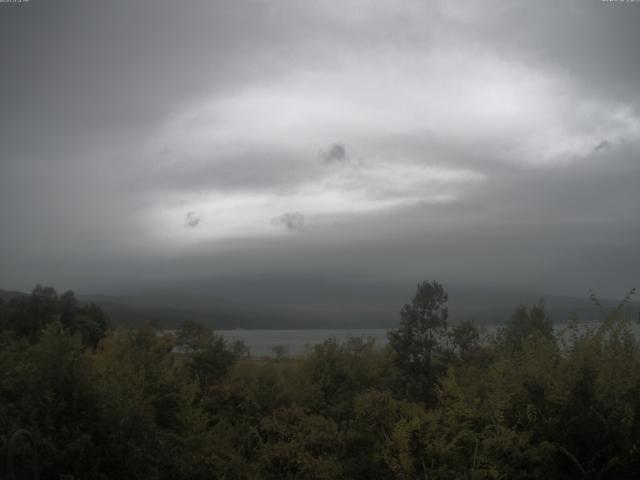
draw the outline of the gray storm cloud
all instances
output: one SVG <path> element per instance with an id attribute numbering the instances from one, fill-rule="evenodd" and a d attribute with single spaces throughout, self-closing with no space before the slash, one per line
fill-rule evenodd
<path id="1" fill-rule="evenodd" d="M 321 151 L 319 155 L 323 162 L 327 164 L 345 162 L 349 160 L 346 149 L 344 145 L 340 143 L 333 143 L 327 151 Z"/>
<path id="2" fill-rule="evenodd" d="M 269 271 L 414 280 L 424 278 L 498 284 L 555 292 L 582 293 L 591 287 L 604 294 L 623 292 L 639 282 L 640 204 L 640 98 L 637 85 L 640 6 L 631 2 L 432 1 L 252 2 L 162 2 L 143 0 L 124 9 L 110 3 L 61 0 L 57 2 L 0 3 L 0 106 L 0 210 L 3 226 L 0 242 L 0 288 L 28 289 L 38 281 L 71 288 L 106 291 L 126 279 L 134 286 L 159 277 L 167 280 L 218 273 L 250 275 Z M 306 235 L 291 235 L 306 227 Z"/>
<path id="3" fill-rule="evenodd" d="M 298 232 L 304 230 L 304 217 L 302 213 L 296 212 L 288 212 L 280 216 L 275 219 L 275 223 L 279 224 L 283 226 L 288 230 Z"/>
<path id="4" fill-rule="evenodd" d="M 603 140 L 594 147 L 594 152 L 598 152 L 609 149 L 611 146 L 611 145 L 607 140 Z"/>
<path id="5" fill-rule="evenodd" d="M 188 227 L 193 228 L 197 227 L 200 223 L 201 220 L 199 216 L 194 212 L 188 212 L 185 217 L 185 225 Z"/>

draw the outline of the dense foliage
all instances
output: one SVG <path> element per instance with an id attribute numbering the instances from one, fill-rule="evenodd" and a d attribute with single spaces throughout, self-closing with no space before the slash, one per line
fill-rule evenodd
<path id="1" fill-rule="evenodd" d="M 8 435 L 18 427 L 32 431 L 40 453 L 41 478 L 59 478 L 60 473 L 79 479 L 404 479 L 637 478 L 640 470 L 640 348 L 623 307 L 604 317 L 602 323 L 590 330 L 573 320 L 564 331 L 555 332 L 542 304 L 518 307 L 511 322 L 492 337 L 485 337 L 470 323 L 447 327 L 446 293 L 439 283 L 421 283 L 412 302 L 402 308 L 399 327 L 389 333 L 389 346 L 382 350 L 366 339 L 352 339 L 342 345 L 331 339 L 309 350 L 304 358 L 255 359 L 248 356 L 243 345 L 228 346 L 221 337 L 202 325 L 186 321 L 176 333 L 159 332 L 150 325 L 136 330 L 108 329 L 106 319 L 98 307 L 79 305 L 71 291 L 59 296 L 53 289 L 37 287 L 30 296 L 0 302 L 0 447 L 5 449 Z"/>

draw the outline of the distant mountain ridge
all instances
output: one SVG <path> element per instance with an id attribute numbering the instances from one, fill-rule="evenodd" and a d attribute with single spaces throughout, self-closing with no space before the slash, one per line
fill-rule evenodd
<path id="1" fill-rule="evenodd" d="M 152 319 L 162 327 L 173 328 L 182 320 L 190 319 L 206 323 L 217 329 L 298 329 L 321 328 L 391 328 L 397 325 L 401 306 L 411 300 L 416 284 L 405 283 L 332 280 L 325 278 L 309 276 L 292 277 L 265 275 L 251 278 L 235 277 L 217 277 L 149 286 L 134 293 L 122 295 L 78 294 L 79 301 L 95 303 L 102 307 L 115 325 L 137 325 Z M 470 319 L 480 325 L 501 324 L 507 322 L 519 304 L 530 305 L 543 298 L 548 311 L 555 323 L 562 323 L 575 313 L 581 321 L 594 321 L 602 315 L 589 299 L 562 295 L 545 295 L 537 293 L 482 286 L 445 285 L 449 298 L 450 324 Z M 0 298 L 8 299 L 27 294 L 0 290 Z M 606 309 L 616 308 L 619 301 L 600 299 Z M 634 316 L 638 317 L 638 302 L 631 304 Z"/>
<path id="2" fill-rule="evenodd" d="M 23 292 L 13 291 L 11 291 L 0 289 L 0 299 L 5 300 L 10 300 L 14 298 L 18 298 L 28 296 L 28 294 Z"/>

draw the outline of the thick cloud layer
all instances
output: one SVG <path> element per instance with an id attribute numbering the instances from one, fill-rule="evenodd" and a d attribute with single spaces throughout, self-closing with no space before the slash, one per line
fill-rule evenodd
<path id="1" fill-rule="evenodd" d="M 418 280 L 424 278 L 581 294 L 591 287 L 617 297 L 640 280 L 640 97 L 636 81 L 640 74 L 640 3 L 633 2 L 415 1 L 268 2 L 140 1 L 128 6 L 99 2 L 33 0 L 27 3 L 0 3 L 0 106 L 0 210 L 3 227 L 0 237 L 0 286 L 24 289 L 39 281 L 81 290 L 127 288 L 153 281 L 226 274 L 311 273 L 341 278 Z"/>

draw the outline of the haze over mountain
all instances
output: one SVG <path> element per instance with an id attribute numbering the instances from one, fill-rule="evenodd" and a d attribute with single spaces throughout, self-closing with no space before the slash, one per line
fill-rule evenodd
<path id="1" fill-rule="evenodd" d="M 213 300 L 280 309 L 339 309 L 360 319 L 352 308 L 390 312 L 407 300 L 419 280 L 585 297 L 590 287 L 603 297 L 620 298 L 640 280 L 640 65 L 636 45 L 640 44 L 639 2 L 565 1 L 330 1 L 314 2 L 257 0 L 225 2 L 140 0 L 130 4 L 68 0 L 51 1 L 0 2 L 0 219 L 0 287 L 27 292 L 35 283 L 123 297 L 135 292 L 158 291 L 157 284 L 190 284 L 190 289 L 169 289 L 172 308 L 217 308 Z M 152 303 L 162 302 L 162 295 L 144 293 Z M 320 285 L 299 278 L 321 278 Z"/>
<path id="2" fill-rule="evenodd" d="M 264 275 L 260 277 L 215 277 L 193 281 L 158 284 L 139 291 L 121 295 L 80 294 L 79 299 L 84 302 L 92 302 L 101 306 L 115 325 L 139 325 L 152 319 L 165 328 L 175 328 L 182 320 L 198 320 L 218 329 L 251 328 L 391 328 L 397 326 L 402 305 L 410 302 L 415 290 L 415 284 L 395 282 L 337 281 L 326 278 L 301 275 L 290 277 Z M 587 296 L 575 297 L 470 285 L 451 285 L 446 287 L 449 294 L 450 321 L 453 325 L 469 319 L 479 325 L 506 324 L 519 304 L 531 305 L 543 299 L 550 315 L 555 322 L 564 324 L 573 313 L 582 321 L 601 320 L 603 312 L 595 307 Z M 605 309 L 614 309 L 618 304 L 621 299 L 600 299 Z M 0 291 L 0 298 L 8 298 L 25 293 Z M 631 315 L 635 317 L 640 308 L 635 302 Z"/>
<path id="3" fill-rule="evenodd" d="M 415 283 L 356 281 L 336 281 L 326 278 L 311 276 L 265 276 L 249 278 L 245 276 L 209 278 L 186 282 L 159 285 L 137 293 L 118 297 L 85 296 L 80 298 L 98 301 L 107 311 L 117 315 L 116 305 L 140 308 L 153 306 L 172 310 L 165 312 L 155 311 L 156 318 L 171 320 L 187 315 L 220 328 L 388 328 L 397 326 L 402 305 L 409 303 L 415 292 Z M 519 304 L 531 305 L 542 298 L 552 318 L 557 322 L 566 322 L 571 314 L 576 314 L 581 321 L 600 319 L 602 312 L 597 310 L 587 296 L 575 297 L 536 292 L 511 290 L 493 287 L 465 285 L 448 285 L 450 320 L 453 324 L 469 319 L 479 324 L 501 324 L 506 322 Z M 622 298 L 601 301 L 606 308 L 614 308 Z"/>

